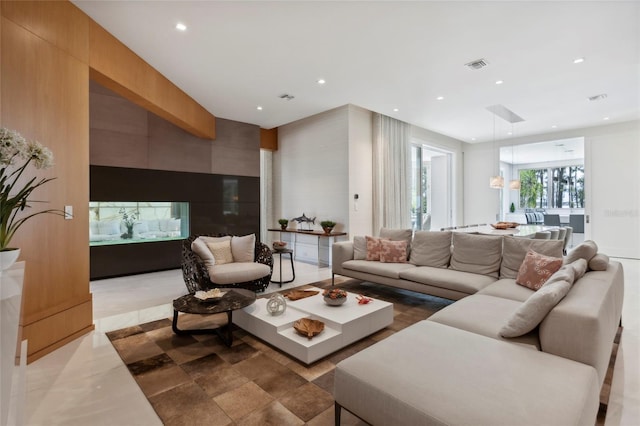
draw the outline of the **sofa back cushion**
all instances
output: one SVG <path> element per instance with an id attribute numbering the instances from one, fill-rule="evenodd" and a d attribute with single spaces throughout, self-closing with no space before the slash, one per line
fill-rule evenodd
<path id="1" fill-rule="evenodd" d="M 354 236 L 353 244 L 354 254 L 353 260 L 366 260 L 367 251 L 367 247 L 366 240 L 365 236 Z"/>
<path id="2" fill-rule="evenodd" d="M 532 250 L 540 254 L 553 257 L 562 257 L 563 246 L 564 242 L 560 240 L 540 240 L 509 236 L 505 236 L 503 242 L 502 262 L 500 268 L 500 277 L 515 279 L 522 263 L 528 251 Z"/>
<path id="3" fill-rule="evenodd" d="M 382 238 L 394 241 L 406 241 L 407 245 L 407 257 L 410 254 L 413 231 L 412 229 L 404 229 L 384 228 L 380 228 L 380 238 Z"/>
<path id="4" fill-rule="evenodd" d="M 453 249 L 450 262 L 450 268 L 461 271 L 475 273 L 489 276 L 497 278 L 500 269 L 502 250 L 502 237 L 486 235 L 470 234 L 459 232 L 453 232 Z"/>
<path id="5" fill-rule="evenodd" d="M 416 231 L 412 243 L 412 249 L 410 255 L 410 263 L 419 266 L 426 266 L 442 268 L 448 268 L 451 255 L 451 251 L 452 231 Z"/>
<path id="6" fill-rule="evenodd" d="M 582 243 L 570 251 L 568 253 L 565 259 L 565 263 L 571 263 L 580 258 L 584 259 L 588 262 L 597 254 L 598 250 L 597 244 L 591 240 L 587 240 Z"/>

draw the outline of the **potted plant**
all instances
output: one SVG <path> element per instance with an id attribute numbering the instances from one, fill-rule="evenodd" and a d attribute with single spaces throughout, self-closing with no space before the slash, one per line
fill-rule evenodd
<path id="1" fill-rule="evenodd" d="M 282 230 L 286 230 L 288 224 L 288 220 L 283 218 L 282 218 L 278 220 L 278 222 L 280 225 Z"/>
<path id="2" fill-rule="evenodd" d="M 336 224 L 336 222 L 328 220 L 324 221 L 321 221 L 320 224 L 324 231 L 327 235 L 331 233 Z"/>
<path id="3" fill-rule="evenodd" d="M 63 210 L 49 209 L 21 216 L 18 214 L 26 209 L 31 208 L 31 204 L 38 201 L 30 200 L 33 190 L 56 178 L 40 178 L 36 177 L 20 179 L 26 169 L 31 164 L 37 169 L 45 169 L 53 166 L 53 156 L 50 150 L 36 141 L 26 141 L 18 132 L 2 127 L 0 131 L 0 268 L 5 269 L 12 265 L 18 258 L 20 249 L 9 247 L 10 242 L 16 231 L 29 219 L 40 214 L 49 213 L 64 215 Z"/>
<path id="4" fill-rule="evenodd" d="M 515 206 L 513 202 L 512 202 L 510 206 L 510 209 L 509 209 L 511 213 L 514 213 L 516 209 L 515 210 Z"/>

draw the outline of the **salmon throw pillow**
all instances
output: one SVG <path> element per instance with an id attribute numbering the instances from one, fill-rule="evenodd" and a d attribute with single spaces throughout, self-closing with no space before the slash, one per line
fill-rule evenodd
<path id="1" fill-rule="evenodd" d="M 542 255 L 530 249 L 527 253 L 523 262 L 519 269 L 516 279 L 516 283 L 536 291 L 541 288 L 544 283 L 557 271 L 562 267 L 563 259 L 559 258 Z"/>
<path id="2" fill-rule="evenodd" d="M 379 261 L 380 259 L 381 243 L 382 239 L 377 237 L 365 236 L 366 244 L 366 261 Z"/>
<path id="3" fill-rule="evenodd" d="M 386 263 L 407 263 L 407 241 L 401 241 L 381 240 L 380 261 Z"/>

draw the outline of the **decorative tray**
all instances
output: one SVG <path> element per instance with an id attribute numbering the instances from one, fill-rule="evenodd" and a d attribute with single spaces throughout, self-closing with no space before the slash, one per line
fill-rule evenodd
<path id="1" fill-rule="evenodd" d="M 293 290 L 286 293 L 285 292 L 284 296 L 293 301 L 316 295 L 320 292 L 316 290 Z"/>
<path id="2" fill-rule="evenodd" d="M 220 289 L 213 289 L 206 291 L 197 291 L 194 293 L 194 297 L 202 302 L 207 303 L 213 303 L 219 301 L 228 291 L 220 291 Z"/>
<path id="3" fill-rule="evenodd" d="M 513 222 L 498 222 L 495 224 L 491 224 L 492 227 L 496 229 L 502 229 L 517 228 L 519 225 L 519 223 Z"/>
<path id="4" fill-rule="evenodd" d="M 324 322 L 318 320 L 314 320 L 310 318 L 303 318 L 294 322 L 293 326 L 296 331 L 300 334 L 306 337 L 310 340 L 319 333 L 323 331 L 325 325 Z"/>

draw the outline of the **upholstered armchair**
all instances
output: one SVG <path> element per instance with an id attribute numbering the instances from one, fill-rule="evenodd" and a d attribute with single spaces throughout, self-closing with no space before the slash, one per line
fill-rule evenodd
<path id="1" fill-rule="evenodd" d="M 220 264 L 216 264 L 212 256 L 208 257 L 206 241 L 234 238 L 227 235 L 192 235 L 182 242 L 182 267 L 184 282 L 190 294 L 200 290 L 205 291 L 212 288 L 243 288 L 257 292 L 264 291 L 269 284 L 273 269 L 273 260 L 272 253 L 268 246 L 255 239 L 253 254 L 253 261 L 246 259 Z M 234 237 L 240 239 L 247 237 Z"/>

